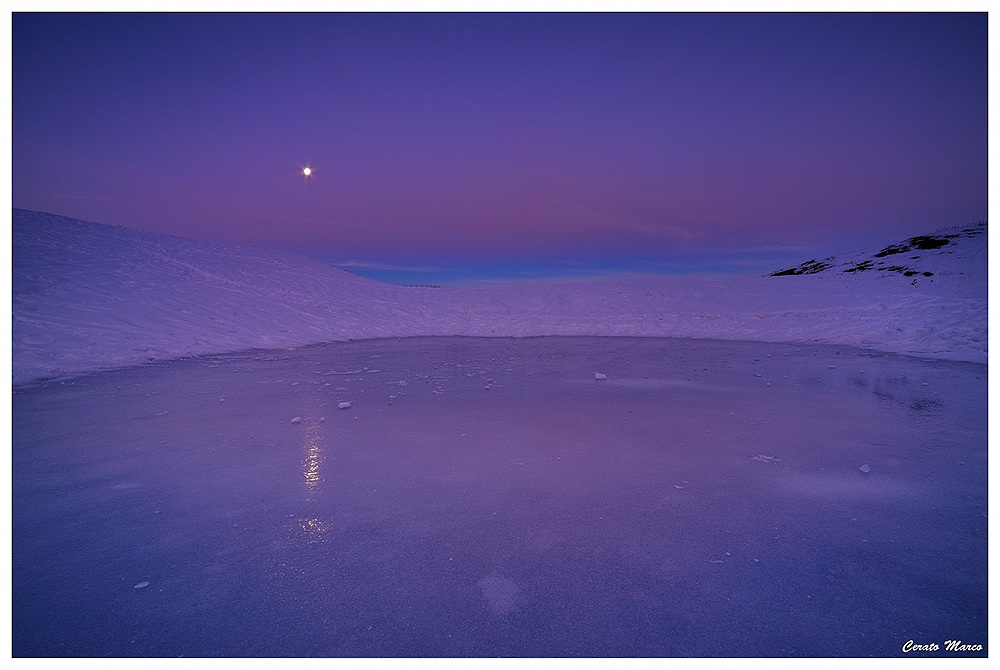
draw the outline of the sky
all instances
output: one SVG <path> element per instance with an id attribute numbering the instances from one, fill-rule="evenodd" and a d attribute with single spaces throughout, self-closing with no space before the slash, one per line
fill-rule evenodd
<path id="1" fill-rule="evenodd" d="M 638 14 L 14 14 L 12 24 L 12 206 L 196 239 L 287 249 L 375 278 L 402 283 L 437 283 L 486 277 L 616 274 L 759 274 L 818 256 L 869 247 L 987 218 L 987 22 L 985 14 L 654 13 Z"/>

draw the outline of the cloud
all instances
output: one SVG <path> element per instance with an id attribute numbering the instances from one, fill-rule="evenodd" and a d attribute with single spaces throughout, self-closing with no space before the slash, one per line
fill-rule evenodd
<path id="1" fill-rule="evenodd" d="M 410 272 L 445 272 L 451 269 L 447 267 L 438 265 L 407 265 L 361 261 L 328 261 L 333 265 L 342 269 L 375 270 Z"/>

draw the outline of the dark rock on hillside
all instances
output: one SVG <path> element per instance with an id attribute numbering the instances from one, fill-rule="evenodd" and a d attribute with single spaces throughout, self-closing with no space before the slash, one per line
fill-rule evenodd
<path id="1" fill-rule="evenodd" d="M 841 257 L 829 257 L 822 260 L 810 260 L 796 266 L 771 273 L 767 276 L 787 276 L 816 274 L 822 272 L 852 274 L 870 272 L 882 276 L 896 274 L 908 277 L 917 277 L 928 278 L 935 276 L 933 255 L 943 253 L 951 253 L 950 248 L 955 246 L 958 241 L 987 235 L 987 223 L 981 222 L 969 227 L 948 229 L 932 235 L 915 236 L 896 244 L 889 245 L 875 252 L 863 252 Z M 889 265 L 888 257 L 913 252 L 932 252 L 931 254 L 913 255 L 908 258 L 911 263 L 904 264 L 895 259 Z M 919 261 L 915 268 L 912 261 Z M 943 251 L 947 246 L 950 251 Z"/>

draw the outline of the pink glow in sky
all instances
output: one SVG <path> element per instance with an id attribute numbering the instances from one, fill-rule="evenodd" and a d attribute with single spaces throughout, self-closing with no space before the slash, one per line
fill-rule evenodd
<path id="1" fill-rule="evenodd" d="M 288 248 L 336 263 L 505 262 L 613 258 L 619 266 L 669 264 L 682 256 L 781 258 L 869 245 L 987 217 L 987 22 L 985 14 L 218 14 L 17 14 L 13 16 L 13 206 L 200 239 Z"/>

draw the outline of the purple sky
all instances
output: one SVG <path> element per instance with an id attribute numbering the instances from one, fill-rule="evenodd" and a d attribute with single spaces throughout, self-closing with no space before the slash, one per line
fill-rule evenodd
<path id="1" fill-rule="evenodd" d="M 868 246 L 987 218 L 987 23 L 985 14 L 739 14 L 539 15 L 345 14 L 197 15 L 15 14 L 13 20 L 13 206 L 200 239 L 287 248 L 362 271 L 365 265 L 419 268 L 559 266 L 673 272 L 702 268 L 759 273 L 791 261 Z M 308 164 L 315 172 L 307 181 L 300 170 Z"/>

